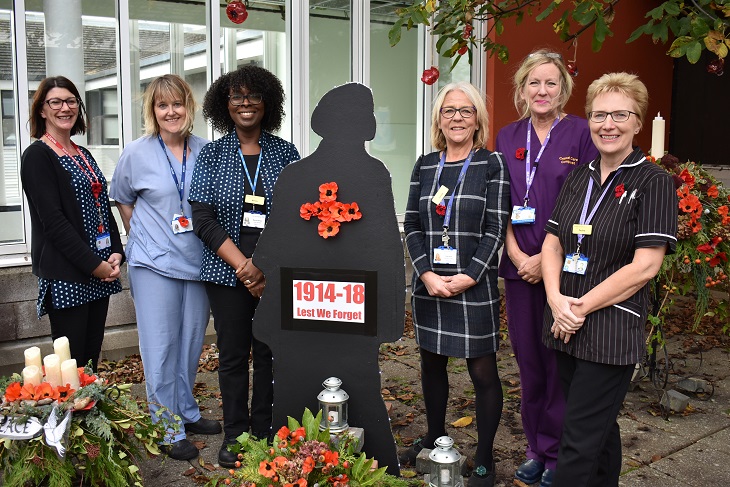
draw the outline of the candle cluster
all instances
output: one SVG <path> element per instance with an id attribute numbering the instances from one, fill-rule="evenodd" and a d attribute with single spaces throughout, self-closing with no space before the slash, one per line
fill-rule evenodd
<path id="1" fill-rule="evenodd" d="M 66 336 L 54 340 L 54 353 L 46 356 L 41 360 L 41 350 L 37 347 L 30 347 L 24 351 L 25 361 L 25 367 L 22 372 L 23 385 L 30 384 L 37 387 L 43 382 L 49 383 L 52 387 L 67 386 L 74 390 L 78 390 L 80 386 L 79 373 L 76 360 L 71 358 L 69 341 Z"/>

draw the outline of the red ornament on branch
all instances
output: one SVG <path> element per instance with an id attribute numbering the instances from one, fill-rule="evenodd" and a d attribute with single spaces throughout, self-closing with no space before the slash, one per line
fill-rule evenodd
<path id="1" fill-rule="evenodd" d="M 438 68 L 434 66 L 424 70 L 421 79 L 422 82 L 428 85 L 433 85 L 437 81 L 440 74 Z"/>
<path id="2" fill-rule="evenodd" d="M 707 66 L 707 73 L 714 74 L 721 77 L 724 73 L 724 58 L 717 57 L 719 58 L 709 62 Z"/>
<path id="3" fill-rule="evenodd" d="M 228 17 L 233 23 L 240 24 L 246 20 L 248 16 L 247 8 L 243 1 L 244 0 L 231 0 L 228 4 L 226 8 L 226 13 Z"/>

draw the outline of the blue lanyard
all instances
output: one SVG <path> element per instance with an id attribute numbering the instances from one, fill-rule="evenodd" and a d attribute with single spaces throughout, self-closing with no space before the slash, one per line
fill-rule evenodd
<path id="1" fill-rule="evenodd" d="M 528 119 L 525 162 L 526 186 L 527 187 L 524 199 L 524 206 L 526 206 L 529 199 L 529 193 L 541 156 L 547 145 L 552 131 L 559 122 L 561 118 L 557 117 L 553 123 L 535 159 L 534 167 L 530 170 L 531 126 L 532 128 L 531 120 Z"/>
<path id="2" fill-rule="evenodd" d="M 620 174 L 621 170 L 620 168 L 612 177 L 611 181 L 607 183 L 601 195 L 588 215 L 588 207 L 593 187 L 594 182 L 592 177 L 589 177 L 589 182 L 581 213 L 580 220 L 580 225 L 590 224 L 603 199 L 612 185 L 614 180 Z M 583 234 L 578 234 L 578 249 L 576 253 L 579 253 L 580 246 L 585 235 Z"/>
<path id="3" fill-rule="evenodd" d="M 158 133 L 158 140 L 164 153 L 168 163 L 172 177 L 174 181 L 179 194 L 181 214 L 185 215 L 183 210 L 184 190 L 186 170 L 187 142 L 187 136 L 184 140 L 184 148 L 182 160 L 181 177 L 181 182 L 179 182 L 170 160 L 164 143 L 160 135 Z"/>
<path id="4" fill-rule="evenodd" d="M 469 166 L 472 158 L 475 152 L 473 149 L 465 161 L 453 190 L 452 194 L 449 198 L 449 200 L 444 218 L 443 228 L 445 233 L 449 226 L 449 225 L 453 202 L 454 200 L 453 196 L 455 195 L 458 187 L 462 181 Z M 445 162 L 446 156 L 446 152 L 444 149 L 439 164 L 436 179 L 437 185 L 439 185 L 440 178 Z"/>
<path id="5" fill-rule="evenodd" d="M 255 194 L 257 184 L 259 175 L 263 151 L 262 149 L 259 155 L 255 175 L 253 180 L 252 180 L 244 157 L 239 146 L 238 151 L 247 179 L 252 190 L 252 194 Z"/>

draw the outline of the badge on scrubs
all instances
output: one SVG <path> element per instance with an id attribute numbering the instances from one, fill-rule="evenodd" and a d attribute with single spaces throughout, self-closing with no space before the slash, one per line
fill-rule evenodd
<path id="1" fill-rule="evenodd" d="M 111 242 L 110 235 L 108 232 L 104 232 L 99 234 L 96 238 L 96 248 L 99 250 L 105 249 L 111 246 Z"/>
<path id="2" fill-rule="evenodd" d="M 442 185 L 438 190 L 432 199 L 432 202 L 436 204 L 437 205 L 441 204 L 441 203 L 448 192 L 449 190 L 447 187 Z"/>
<path id="3" fill-rule="evenodd" d="M 450 247 L 441 246 L 433 249 L 433 264 L 450 264 L 455 265 L 457 262 L 457 249 Z"/>
<path id="4" fill-rule="evenodd" d="M 257 205 L 259 206 L 264 205 L 265 201 L 265 197 L 261 196 L 257 196 L 252 194 L 247 194 L 246 196 L 245 194 L 244 202 L 255 206 Z"/>
<path id="5" fill-rule="evenodd" d="M 192 218 L 186 216 L 182 214 L 174 214 L 173 218 L 171 222 L 171 226 L 174 234 L 179 234 L 189 232 L 193 230 Z"/>
<path id="6" fill-rule="evenodd" d="M 515 205 L 512 212 L 511 219 L 512 224 L 530 224 L 535 223 L 536 209 L 528 206 L 519 206 Z"/>
<path id="7" fill-rule="evenodd" d="M 572 228 L 572 233 L 576 235 L 591 235 L 592 233 L 592 225 L 580 224 L 574 224 Z"/>
<path id="8" fill-rule="evenodd" d="M 566 257 L 562 271 L 581 275 L 585 275 L 587 268 L 588 263 L 588 259 L 585 255 L 578 253 L 574 253 Z"/>
<path id="9" fill-rule="evenodd" d="M 262 229 L 265 227 L 266 217 L 264 214 L 258 211 L 246 211 L 243 215 L 242 225 L 246 227 L 258 228 Z"/>

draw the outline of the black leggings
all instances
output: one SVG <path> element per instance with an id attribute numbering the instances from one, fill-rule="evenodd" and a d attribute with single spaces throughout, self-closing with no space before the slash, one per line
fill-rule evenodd
<path id="1" fill-rule="evenodd" d="M 478 441 L 474 462 L 475 466 L 483 465 L 490 471 L 493 460 L 493 445 L 503 406 L 503 394 L 496 363 L 496 353 L 481 357 L 466 359 L 468 370 L 475 389 L 475 398 Z M 427 448 L 433 448 L 433 443 L 438 437 L 446 435 L 445 422 L 449 388 L 447 369 L 448 357 L 430 352 L 421 348 L 421 379 L 426 409 L 428 431 L 422 445 Z"/>
<path id="2" fill-rule="evenodd" d="M 76 359 L 78 367 L 83 367 L 90 361 L 95 372 L 96 371 L 105 331 L 105 325 L 109 303 L 109 296 L 82 305 L 61 309 L 52 309 L 50 292 L 46 296 L 46 304 L 51 326 L 51 335 L 54 340 L 65 335 L 69 339 L 71 358 Z"/>

